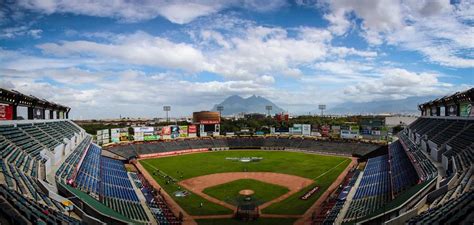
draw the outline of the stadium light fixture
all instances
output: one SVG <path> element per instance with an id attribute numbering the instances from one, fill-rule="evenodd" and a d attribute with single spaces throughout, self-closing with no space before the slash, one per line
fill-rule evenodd
<path id="1" fill-rule="evenodd" d="M 270 111 L 271 113 L 272 107 L 271 105 L 266 105 L 268 106 L 265 106 L 266 111 L 267 109 L 268 114 L 266 115 L 271 116 Z"/>
<path id="2" fill-rule="evenodd" d="M 219 111 L 219 116 L 222 117 L 222 111 L 224 110 L 224 106 L 220 105 L 217 106 L 217 111 Z"/>
<path id="3" fill-rule="evenodd" d="M 171 112 L 171 107 L 169 106 L 163 106 L 163 111 L 167 112 L 166 113 L 166 118 L 168 123 L 169 121 L 169 114 L 168 114 L 170 110 Z"/>
<path id="4" fill-rule="evenodd" d="M 326 108 L 326 105 L 323 104 L 318 106 L 319 110 L 321 110 L 321 116 L 325 115 L 323 113 Z"/>

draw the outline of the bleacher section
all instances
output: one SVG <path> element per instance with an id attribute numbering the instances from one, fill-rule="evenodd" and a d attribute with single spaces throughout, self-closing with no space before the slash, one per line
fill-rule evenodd
<path id="1" fill-rule="evenodd" d="M 324 208 L 328 208 L 328 210 L 321 210 L 320 215 L 317 216 L 315 220 L 313 220 L 313 225 L 322 224 L 326 225 L 330 225 L 334 224 L 338 216 L 346 201 L 347 196 L 357 180 L 360 174 L 360 170 L 355 170 L 351 173 L 350 177 L 337 193 L 339 193 L 336 199 L 330 200 L 327 205 L 324 206 Z"/>
<path id="2" fill-rule="evenodd" d="M 159 192 L 157 196 L 152 193 L 153 188 L 141 174 L 130 173 L 133 180 L 137 188 L 140 188 L 145 198 L 147 204 L 155 218 L 158 224 L 177 225 L 181 224 L 178 218 L 174 215 L 162 196 Z"/>
<path id="3" fill-rule="evenodd" d="M 458 224 L 473 224 L 474 220 L 472 217 L 469 220 L 469 216 L 474 210 L 474 191 L 470 191 L 465 193 L 460 196 L 460 197 L 455 199 L 435 208 L 429 210 L 415 217 L 408 221 L 408 224 Z"/>
<path id="4" fill-rule="evenodd" d="M 2 208 L 2 213 L 14 213 L 16 209 L 21 214 L 16 216 L 19 222 L 25 219 L 31 223 L 40 224 L 79 224 L 79 221 L 70 217 L 65 215 L 65 206 L 53 199 L 40 187 L 39 176 L 39 172 L 46 161 L 40 154 L 41 150 L 50 151 L 63 143 L 41 129 L 41 124 L 47 124 L 47 126 L 60 127 L 65 127 L 62 131 L 64 136 L 71 138 L 81 132 L 79 128 L 67 121 L 56 121 L 58 122 L 36 123 L 24 123 L 0 126 L 0 187 L 0 203 L 6 208 Z"/>
<path id="5" fill-rule="evenodd" d="M 375 150 L 380 147 L 379 145 L 352 141 L 337 141 L 296 138 L 272 137 L 234 137 L 230 138 L 215 138 L 197 139 L 171 140 L 148 143 L 142 143 L 112 146 L 106 149 L 125 158 L 132 158 L 141 155 L 156 153 L 160 153 L 184 150 L 193 149 L 206 149 L 220 148 L 241 149 L 264 149 L 268 148 L 275 149 L 288 149 L 312 151 L 331 154 L 352 155 L 365 155 Z"/>
<path id="6" fill-rule="evenodd" d="M 98 199 L 99 187 L 99 179 L 100 159 L 101 151 L 99 147 L 93 144 L 90 145 L 80 169 L 79 170 L 75 179 L 76 187 L 82 191 L 90 194 Z"/>
<path id="7" fill-rule="evenodd" d="M 415 169 L 413 165 L 404 150 L 403 147 L 399 141 L 397 141 L 389 145 L 389 153 L 391 177 L 392 189 L 394 196 L 401 192 L 416 184 L 419 179 Z"/>
<path id="8" fill-rule="evenodd" d="M 46 205 L 38 204 L 38 202 L 25 197 L 15 191 L 8 188 L 1 184 L 0 187 L 0 207 L 3 212 L 7 211 L 11 213 L 11 217 L 20 224 L 28 224 L 23 222 L 27 221 L 31 224 L 81 224 L 79 220 L 73 218 L 65 215 L 65 214 L 54 209 L 54 204 Z M 5 209 L 10 208 L 10 211 Z"/>
<path id="9" fill-rule="evenodd" d="M 408 157 L 418 174 L 421 181 L 435 178 L 438 174 L 438 170 L 446 174 L 446 182 L 443 182 L 444 189 L 437 190 L 432 192 L 430 196 L 438 196 L 426 202 L 425 206 L 420 208 L 420 214 L 407 222 L 410 224 L 451 224 L 472 223 L 472 216 L 468 219 L 473 207 L 472 201 L 474 176 L 473 177 L 474 166 L 473 168 L 474 157 L 473 153 L 474 139 L 474 120 L 463 118 L 444 118 L 422 117 L 417 120 L 406 129 L 400 133 L 400 143 L 403 149 L 405 149 Z M 400 182 L 406 182 L 412 178 L 407 174 Z M 438 169 L 432 164 L 434 162 L 439 164 Z M 434 143 L 437 147 L 428 146 L 429 143 Z M 407 161 L 404 159 L 399 159 L 398 162 Z M 442 159 L 441 161 L 438 154 L 442 154 Z"/>
<path id="10" fill-rule="evenodd" d="M 389 171 L 390 167 L 388 163 L 388 155 L 377 156 L 379 157 L 370 158 L 368 161 L 361 180 L 351 204 L 344 220 L 348 221 L 362 217 L 372 212 L 381 207 L 385 203 L 391 200 L 390 177 Z"/>
<path id="11" fill-rule="evenodd" d="M 101 202 L 106 206 L 125 216 L 126 217 L 139 222 L 148 222 L 149 220 L 135 192 L 126 172 L 123 162 L 106 157 L 101 156 L 101 148 L 94 144 L 86 144 L 91 142 L 85 142 L 83 147 L 82 144 L 68 157 L 63 165 L 62 172 L 57 172 L 62 181 L 67 181 L 74 178 L 74 186 L 78 189 L 88 194 Z M 83 155 L 83 159 L 76 173 L 74 171 L 80 161 Z"/>
<path id="12" fill-rule="evenodd" d="M 412 141 L 408 137 L 404 132 L 400 132 L 399 136 L 400 142 L 405 150 L 407 154 L 414 166 L 421 180 L 423 181 L 431 179 L 437 176 L 438 174 L 436 167 L 433 164 L 430 159 L 423 154 L 421 149 Z"/>
<path id="13" fill-rule="evenodd" d="M 72 179 L 75 171 L 77 167 L 79 162 L 84 155 L 84 154 L 89 148 L 92 139 L 90 136 L 86 136 L 82 142 L 77 146 L 75 150 L 71 152 L 71 153 L 61 165 L 57 171 L 56 174 L 56 179 L 61 181 L 66 184 L 68 180 Z"/>

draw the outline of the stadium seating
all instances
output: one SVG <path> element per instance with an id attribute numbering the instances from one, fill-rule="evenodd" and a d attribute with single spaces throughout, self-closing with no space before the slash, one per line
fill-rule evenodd
<path id="1" fill-rule="evenodd" d="M 71 153 L 61 165 L 57 171 L 56 174 L 56 179 L 65 183 L 70 179 L 72 179 L 72 178 L 80 160 L 85 153 L 89 148 L 92 139 L 90 136 L 86 136 L 81 142 Z"/>
<path id="2" fill-rule="evenodd" d="M 99 181 L 100 157 L 101 151 L 99 147 L 91 143 L 81 166 L 78 171 L 77 176 L 75 180 L 76 186 L 77 188 L 94 196 L 98 199 L 99 187 Z"/>
<path id="3" fill-rule="evenodd" d="M 470 222 L 464 220 L 469 214 L 473 212 L 474 208 L 474 191 L 471 191 L 463 193 L 459 198 L 455 199 L 435 208 L 429 210 L 409 220 L 407 224 L 467 224 L 472 223 L 472 217 Z"/>
<path id="4" fill-rule="evenodd" d="M 389 174 L 390 167 L 388 161 L 388 155 L 383 155 L 369 159 L 363 173 L 361 181 L 357 189 L 354 197 L 350 205 L 350 208 L 345 216 L 345 220 L 350 220 L 362 217 L 374 211 L 387 202 L 391 200 L 391 196 L 390 173 Z"/>
<path id="5" fill-rule="evenodd" d="M 104 204 L 127 217 L 137 221 L 149 221 L 143 208 L 141 205 L 123 164 L 121 161 L 101 156 L 100 160 L 101 180 L 102 190 L 100 194 L 104 196 L 103 200 Z"/>
<path id="6" fill-rule="evenodd" d="M 144 178 L 141 174 L 130 173 L 136 185 L 140 189 L 144 196 L 147 204 L 158 223 L 159 224 L 178 225 L 182 222 L 174 215 L 169 207 L 166 202 L 160 194 L 156 195 L 152 193 L 153 188 L 149 184 Z"/>
<path id="7" fill-rule="evenodd" d="M 389 145 L 390 169 L 391 180 L 392 186 L 392 190 L 395 195 L 407 189 L 418 182 L 418 176 L 415 169 L 407 156 L 403 147 L 399 141 L 397 141 Z"/>
<path id="8" fill-rule="evenodd" d="M 215 148 L 246 149 L 264 149 L 270 147 L 277 147 L 280 149 L 293 149 L 333 154 L 352 155 L 365 155 L 380 147 L 379 145 L 346 140 L 342 141 L 320 140 L 299 138 L 271 137 L 229 137 L 227 138 L 211 138 L 199 139 L 177 140 L 156 141 L 156 142 L 121 145 L 113 146 L 107 149 L 125 158 L 132 158 L 140 155 L 176 151 L 192 149 Z"/>
<path id="9" fill-rule="evenodd" d="M 27 198 L 19 194 L 15 191 L 9 189 L 2 184 L 0 186 L 0 211 L 3 211 L 10 207 L 15 209 L 22 214 L 11 216 L 21 224 L 22 219 L 32 223 L 33 224 L 81 224 L 80 221 L 71 217 L 67 216 L 63 213 L 52 208 L 53 204 L 49 205 L 40 205 L 35 201 Z"/>
<path id="10" fill-rule="evenodd" d="M 313 223 L 314 225 L 317 224 L 331 225 L 334 224 L 338 216 L 346 201 L 346 198 L 349 192 L 352 188 L 356 182 L 360 174 L 360 170 L 355 170 L 352 174 L 350 178 L 342 187 L 337 198 L 337 199 L 332 200 L 335 202 L 328 212 L 327 211 L 324 217 L 323 221 L 314 220 Z"/>

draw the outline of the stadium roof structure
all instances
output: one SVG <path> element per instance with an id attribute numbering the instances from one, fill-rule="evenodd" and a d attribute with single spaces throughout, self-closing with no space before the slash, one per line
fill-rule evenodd
<path id="1" fill-rule="evenodd" d="M 65 111 L 69 111 L 71 107 L 69 107 L 52 102 L 29 95 L 24 94 L 14 90 L 8 90 L 1 88 L 0 89 L 0 103 L 11 104 L 18 106 L 29 107 L 51 110 Z"/>
<path id="2" fill-rule="evenodd" d="M 472 88 L 462 92 L 456 92 L 455 94 L 436 99 L 419 105 L 419 109 L 422 110 L 425 108 L 430 108 L 433 106 L 445 106 L 451 103 L 468 102 L 474 102 L 474 88 Z"/>

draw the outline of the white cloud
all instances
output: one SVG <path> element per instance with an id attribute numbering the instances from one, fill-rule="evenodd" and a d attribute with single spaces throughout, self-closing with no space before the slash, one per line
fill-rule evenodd
<path id="1" fill-rule="evenodd" d="M 175 43 L 163 38 L 150 36 L 150 35 L 142 32 L 138 32 L 128 36 L 119 36 L 109 44 L 100 43 L 89 41 L 64 41 L 59 44 L 53 43 L 49 43 L 41 44 L 37 46 L 46 53 L 58 56 L 70 56 L 72 55 L 99 58 L 105 57 L 110 60 L 113 59 L 127 63 L 142 65 L 159 66 L 174 69 L 182 69 L 188 71 L 199 71 L 206 67 L 205 63 L 205 59 L 201 51 L 186 43 Z"/>
<path id="2" fill-rule="evenodd" d="M 418 73 L 399 68 L 387 68 L 379 70 L 382 76 L 373 78 L 366 78 L 354 85 L 347 86 L 344 90 L 346 100 L 360 102 L 364 102 L 376 100 L 395 99 L 403 99 L 412 96 L 423 96 L 442 95 L 454 91 L 458 88 L 448 83 L 442 82 L 437 78 L 441 75 L 434 73 L 425 73 L 427 72 Z"/>
<path id="3" fill-rule="evenodd" d="M 445 66 L 463 68 L 474 68 L 474 61 L 473 56 L 465 53 L 474 50 L 474 27 L 470 24 L 473 18 L 474 8 L 468 1 L 462 1 L 458 4 L 452 6 L 449 0 L 381 0 L 377 1 L 367 0 L 356 1 L 346 0 L 339 1 L 327 1 L 323 4 L 319 4 L 320 8 L 329 10 L 323 17 L 330 22 L 329 29 L 336 35 L 342 35 L 347 33 L 355 22 L 354 16 L 361 19 L 360 33 L 370 45 L 380 45 L 385 43 L 399 47 L 403 49 L 420 52 L 429 61 Z"/>
<path id="4" fill-rule="evenodd" d="M 359 79 L 362 79 L 370 74 L 375 69 L 374 66 L 357 61 L 336 60 L 338 61 L 329 61 L 316 63 L 313 67 L 314 69 L 323 71 L 328 73 L 333 76 L 340 77 L 343 79 L 346 79 L 350 77 L 355 77 Z"/>
<path id="5" fill-rule="evenodd" d="M 12 27 L 7 27 L 0 30 L 0 39 L 10 39 L 15 38 L 21 36 L 30 36 L 36 39 L 41 38 L 41 33 L 44 32 L 40 29 L 32 29 L 31 30 L 30 25 L 24 25 L 20 26 Z"/>
<path id="6" fill-rule="evenodd" d="M 243 36 L 239 37 L 234 37 L 230 39 L 232 48 L 224 48 L 210 53 L 209 61 L 212 66 L 210 71 L 227 77 L 231 77 L 235 79 L 250 79 L 261 74 L 271 73 L 291 75 L 298 75 L 301 71 L 295 68 L 325 57 L 327 53 L 327 45 L 326 40 L 330 37 L 322 30 L 318 36 L 314 30 L 311 39 L 305 39 L 301 38 L 309 36 L 307 28 L 297 37 L 293 38 L 288 36 L 287 31 L 281 28 L 273 28 L 258 26 L 248 28 Z"/>
<path id="7" fill-rule="evenodd" d="M 161 16 L 174 23 L 181 24 L 187 23 L 201 16 L 206 16 L 231 7 L 238 7 L 258 11 L 267 11 L 279 8 L 286 4 L 284 0 L 267 0 L 263 1 L 245 0 L 210 0 L 204 1 L 194 0 L 190 1 L 180 0 L 176 1 L 162 0 L 139 1 L 139 2 L 122 0 L 108 1 L 107 0 L 97 1 L 63 0 L 20 0 L 19 5 L 25 8 L 48 14 L 57 13 L 69 13 L 92 16 L 107 17 L 117 18 L 127 22 L 133 22 L 152 19 L 158 16 Z"/>

